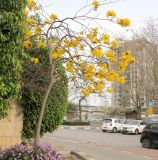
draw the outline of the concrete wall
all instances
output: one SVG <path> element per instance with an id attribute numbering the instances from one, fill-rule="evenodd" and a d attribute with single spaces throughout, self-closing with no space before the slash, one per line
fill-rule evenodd
<path id="1" fill-rule="evenodd" d="M 4 119 L 0 120 L 0 147 L 2 148 L 6 148 L 12 145 L 19 144 L 21 141 L 21 133 L 23 125 L 23 117 L 22 108 L 14 101 L 12 102 L 11 103 L 11 109 L 8 114 L 8 117 Z"/>

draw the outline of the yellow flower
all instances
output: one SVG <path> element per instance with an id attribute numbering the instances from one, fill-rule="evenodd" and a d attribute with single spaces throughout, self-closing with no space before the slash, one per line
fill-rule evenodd
<path id="1" fill-rule="evenodd" d="M 109 17 L 116 17 L 116 12 L 111 10 L 109 10 L 108 12 L 107 10 L 106 16 Z"/>
<path id="2" fill-rule="evenodd" d="M 27 10 L 24 10 L 23 12 L 24 16 L 26 16 L 27 17 L 29 13 Z"/>
<path id="3" fill-rule="evenodd" d="M 38 48 L 46 48 L 46 45 L 44 41 L 40 39 L 38 42 L 37 47 Z"/>
<path id="4" fill-rule="evenodd" d="M 121 18 L 117 20 L 117 23 L 123 27 L 127 27 L 130 26 L 130 22 L 131 23 L 129 18 Z"/>
<path id="5" fill-rule="evenodd" d="M 31 18 L 28 18 L 26 21 L 28 24 L 33 25 L 37 23 L 35 19 Z"/>
<path id="6" fill-rule="evenodd" d="M 108 59 L 112 62 L 116 62 L 117 61 L 117 57 L 116 59 L 115 55 L 112 50 L 110 50 L 106 52 L 106 55 Z"/>
<path id="7" fill-rule="evenodd" d="M 105 44 L 109 44 L 110 39 L 110 35 L 107 34 L 103 34 L 101 38 L 101 39 L 104 43 Z"/>
<path id="8" fill-rule="evenodd" d="M 58 18 L 56 14 L 52 13 L 50 16 L 51 21 L 52 20 L 56 20 Z"/>
<path id="9" fill-rule="evenodd" d="M 59 76 L 55 78 L 57 79 L 55 80 L 60 81 L 61 79 L 61 77 Z"/>
<path id="10" fill-rule="evenodd" d="M 42 30 L 41 27 L 42 26 L 36 26 L 34 30 L 35 35 L 40 35 Z"/>
<path id="11" fill-rule="evenodd" d="M 25 34 L 26 37 L 28 38 L 32 36 L 33 35 L 31 29 L 29 32 L 28 30 Z"/>
<path id="12" fill-rule="evenodd" d="M 126 82 L 125 77 L 117 77 L 117 82 L 121 84 L 124 84 Z"/>
<path id="13" fill-rule="evenodd" d="M 113 88 L 109 88 L 108 87 L 107 92 L 111 93 L 115 90 Z"/>
<path id="14" fill-rule="evenodd" d="M 104 57 L 103 56 L 103 51 L 101 49 L 97 48 L 95 49 L 94 49 L 91 51 L 92 55 L 98 58 Z"/>
<path id="15" fill-rule="evenodd" d="M 35 0 L 28 0 L 28 1 L 27 5 L 29 9 L 37 11 L 35 10 L 39 10 L 39 6 L 37 6 Z"/>
<path id="16" fill-rule="evenodd" d="M 85 89 L 82 89 L 81 92 L 83 94 L 86 96 L 89 96 L 89 92 Z"/>
<path id="17" fill-rule="evenodd" d="M 117 40 L 113 40 L 112 42 L 111 40 L 111 46 L 114 50 L 115 49 L 118 47 L 118 41 Z"/>
<path id="18" fill-rule="evenodd" d="M 87 90 L 89 92 L 93 92 L 94 88 L 90 85 L 88 85 Z"/>
<path id="19" fill-rule="evenodd" d="M 32 44 L 31 41 L 27 40 L 23 42 L 23 46 L 28 49 L 31 48 L 32 48 Z"/>
<path id="20" fill-rule="evenodd" d="M 85 78 L 86 80 L 90 80 L 93 79 L 94 74 L 90 72 L 85 74 Z"/>
<path id="21" fill-rule="evenodd" d="M 100 6 L 101 5 L 99 1 L 95 0 L 92 2 L 93 7 L 94 5 L 94 10 L 97 10 Z"/>
<path id="22" fill-rule="evenodd" d="M 44 24 L 51 24 L 51 19 L 50 21 L 47 17 L 44 21 Z"/>
<path id="23" fill-rule="evenodd" d="M 28 0 L 28 4 L 27 2 L 29 8 L 32 8 L 36 6 L 36 4 L 34 0 Z"/>
<path id="24" fill-rule="evenodd" d="M 38 64 L 39 63 L 39 59 L 37 57 L 33 57 L 32 59 L 31 57 L 31 62 L 35 64 Z"/>

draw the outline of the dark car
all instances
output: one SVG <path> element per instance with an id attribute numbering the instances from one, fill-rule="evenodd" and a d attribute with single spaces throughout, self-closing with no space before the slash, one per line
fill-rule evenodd
<path id="1" fill-rule="evenodd" d="M 150 123 L 146 125 L 141 135 L 140 142 L 141 142 L 143 147 L 146 148 L 150 148 L 154 145 L 158 145 L 158 123 Z"/>

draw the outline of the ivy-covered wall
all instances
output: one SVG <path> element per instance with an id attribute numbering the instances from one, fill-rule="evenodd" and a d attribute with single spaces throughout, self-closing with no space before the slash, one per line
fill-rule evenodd
<path id="1" fill-rule="evenodd" d="M 23 31 L 24 25 L 23 24 L 24 20 L 23 11 L 25 8 L 26 4 L 26 0 L 0 0 L 0 119 L 5 117 L 9 108 L 8 100 L 12 99 L 17 98 L 19 94 L 19 92 L 21 88 L 21 80 L 20 82 L 22 66 L 21 68 L 22 61 L 22 58 L 24 54 L 23 49 L 22 43 L 24 34 L 23 35 Z"/>

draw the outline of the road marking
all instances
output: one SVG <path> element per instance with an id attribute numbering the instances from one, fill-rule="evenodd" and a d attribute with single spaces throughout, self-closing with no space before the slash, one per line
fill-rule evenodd
<path id="1" fill-rule="evenodd" d="M 144 158 L 149 159 L 153 159 L 153 158 L 145 156 L 141 156 Z"/>
<path id="2" fill-rule="evenodd" d="M 112 148 L 102 148 L 105 150 L 112 150 Z"/>
<path id="3" fill-rule="evenodd" d="M 122 151 L 123 153 L 134 154 L 133 152 L 126 151 Z"/>

